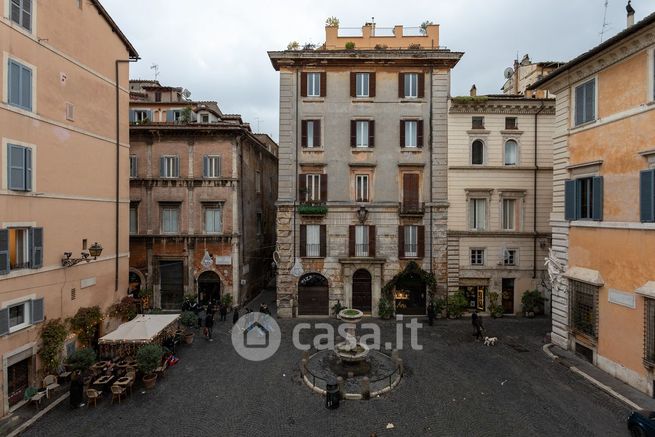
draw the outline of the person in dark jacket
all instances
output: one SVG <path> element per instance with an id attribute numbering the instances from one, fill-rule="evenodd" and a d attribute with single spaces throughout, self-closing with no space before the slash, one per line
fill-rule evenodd
<path id="1" fill-rule="evenodd" d="M 429 325 L 432 326 L 435 318 L 435 311 L 434 306 L 431 302 L 428 307 L 427 313 L 428 317 Z"/>
<path id="2" fill-rule="evenodd" d="M 205 318 L 205 323 L 206 337 L 209 341 L 213 341 L 212 335 L 213 333 L 213 328 L 214 322 L 212 313 L 208 313 Z"/>
<path id="3" fill-rule="evenodd" d="M 476 311 L 474 311 L 472 315 L 472 324 L 474 328 L 474 334 L 472 334 L 476 337 L 476 341 L 483 338 L 483 332 L 484 330 L 482 322 L 482 318 L 478 315 Z"/>
<path id="4" fill-rule="evenodd" d="M 79 370 L 76 370 L 71 376 L 70 391 L 70 395 L 69 399 L 71 408 L 75 408 L 84 406 L 84 396 L 83 398 L 84 385 L 82 376 Z"/>
<path id="5" fill-rule="evenodd" d="M 220 313 L 220 321 L 225 321 L 226 319 L 228 308 L 227 310 L 227 305 L 223 304 L 222 304 L 219 311 Z"/>
<path id="6" fill-rule="evenodd" d="M 233 309 L 233 315 L 232 322 L 233 320 L 233 325 L 236 324 L 239 318 L 239 309 L 236 305 Z"/>

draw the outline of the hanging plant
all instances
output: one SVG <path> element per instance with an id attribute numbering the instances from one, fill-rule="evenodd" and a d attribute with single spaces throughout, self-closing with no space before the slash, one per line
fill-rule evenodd
<path id="1" fill-rule="evenodd" d="M 44 369 L 47 374 L 57 374 L 61 363 L 61 354 L 68 331 L 64 322 L 59 319 L 54 319 L 46 322 L 41 331 L 41 336 L 42 344 L 39 352 L 43 365 Z"/>
<path id="2" fill-rule="evenodd" d="M 102 312 L 98 306 L 90 307 L 80 308 L 75 315 L 70 320 L 70 325 L 73 332 L 77 334 L 78 339 L 83 346 L 90 347 L 96 331 L 97 325 L 102 321 L 103 317 Z"/>
<path id="3" fill-rule="evenodd" d="M 394 301 L 393 291 L 398 283 L 405 279 L 418 276 L 421 281 L 425 283 L 431 298 L 435 295 L 437 283 L 435 276 L 431 273 L 424 270 L 414 261 L 410 261 L 404 269 L 393 277 L 382 289 L 382 295 L 388 300 L 392 302 Z"/>

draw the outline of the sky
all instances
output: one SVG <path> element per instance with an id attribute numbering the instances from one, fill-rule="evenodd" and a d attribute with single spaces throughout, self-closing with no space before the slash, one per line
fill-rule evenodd
<path id="1" fill-rule="evenodd" d="M 256 132 L 267 133 L 278 140 L 279 78 L 266 53 L 271 50 L 284 50 L 289 42 L 323 44 L 325 37 L 325 19 L 333 16 L 339 19 L 341 27 L 360 27 L 373 18 L 378 28 L 399 25 L 414 27 L 427 20 L 440 25 L 440 45 L 466 53 L 451 74 L 451 95 L 467 95 L 472 84 L 476 84 L 478 94 L 499 93 L 504 80 L 503 71 L 527 53 L 533 61 L 567 61 L 599 44 L 604 21 L 605 0 L 419 0 L 404 2 L 385 0 L 332 0 L 323 2 L 294 0 L 245 0 L 228 2 L 223 0 L 101 0 L 104 6 L 139 53 L 141 60 L 130 68 L 131 79 L 155 79 L 154 63 L 158 65 L 158 79 L 163 85 L 184 87 L 191 91 L 192 100 L 216 100 L 224 113 L 241 114 Z M 626 0 L 608 0 L 604 38 L 608 39 L 626 27 Z M 653 0 L 632 0 L 636 22 L 655 11 Z"/>

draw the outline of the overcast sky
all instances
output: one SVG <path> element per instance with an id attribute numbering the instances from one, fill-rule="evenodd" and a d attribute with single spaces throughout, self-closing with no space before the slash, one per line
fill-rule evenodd
<path id="1" fill-rule="evenodd" d="M 325 38 L 324 24 L 327 17 L 336 16 L 342 27 L 359 27 L 374 16 L 378 27 L 401 25 L 414 27 L 427 20 L 440 25 L 440 44 L 452 50 L 466 52 L 452 74 L 451 95 L 466 95 L 474 82 L 479 93 L 498 93 L 503 83 L 503 70 L 512 64 L 515 57 L 528 53 L 533 61 L 567 61 L 600 43 L 605 0 L 420 0 L 400 3 L 396 0 L 332 0 L 323 2 L 292 0 L 244 0 L 238 1 L 212 0 L 102 0 L 103 4 L 143 58 L 131 67 L 131 78 L 154 79 L 152 64 L 159 64 L 159 81 L 164 85 L 181 86 L 191 90 L 193 100 L 216 100 L 224 113 L 239 113 L 257 131 L 267 133 L 278 140 L 278 74 L 272 67 L 266 52 L 270 50 L 283 50 L 291 40 L 321 44 Z M 627 0 L 608 0 L 605 40 L 625 28 Z M 653 1 L 633 0 L 637 21 L 655 10 Z"/>

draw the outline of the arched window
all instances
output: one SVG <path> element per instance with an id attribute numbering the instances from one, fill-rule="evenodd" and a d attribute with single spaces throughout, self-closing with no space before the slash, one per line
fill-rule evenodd
<path id="1" fill-rule="evenodd" d="M 516 165 L 518 162 L 518 145 L 516 141 L 512 139 L 510 139 L 505 142 L 504 165 Z"/>
<path id="2" fill-rule="evenodd" d="M 471 163 L 474 165 L 480 165 L 484 164 L 484 143 L 480 140 L 476 140 L 472 143 L 471 152 Z"/>

